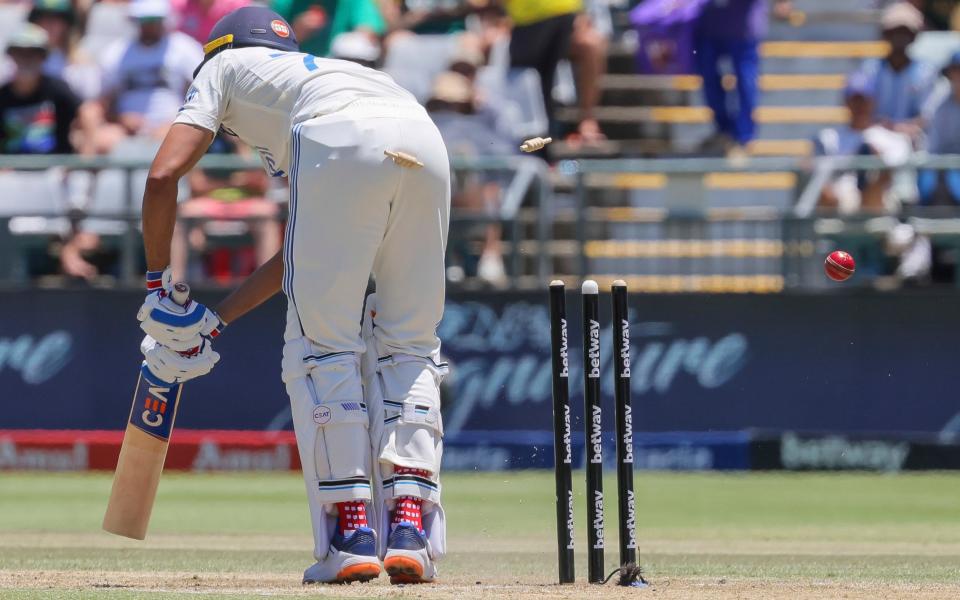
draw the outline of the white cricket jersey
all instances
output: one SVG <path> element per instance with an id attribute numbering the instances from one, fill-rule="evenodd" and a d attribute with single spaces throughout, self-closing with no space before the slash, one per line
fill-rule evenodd
<path id="1" fill-rule="evenodd" d="M 355 101 L 363 98 L 416 103 L 414 96 L 400 86 L 387 74 L 348 61 L 320 58 L 307 54 L 281 51 L 260 47 L 228 49 L 216 55 L 201 69 L 188 90 L 185 102 L 174 122 L 195 125 L 216 133 L 222 127 L 228 133 L 235 135 L 258 151 L 268 171 L 275 176 L 285 175 L 289 170 L 291 130 L 295 124 L 340 110 Z"/>

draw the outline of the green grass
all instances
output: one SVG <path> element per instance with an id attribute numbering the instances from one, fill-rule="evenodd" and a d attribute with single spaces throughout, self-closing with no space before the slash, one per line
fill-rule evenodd
<path id="1" fill-rule="evenodd" d="M 727 577 L 763 580 L 960 583 L 960 474 L 636 474 L 641 561 L 651 578 Z M 290 474 L 167 474 L 163 478 L 147 542 L 124 541 L 99 531 L 110 483 L 109 474 L 3 474 L 0 478 L 0 574 L 47 571 L 172 572 L 206 574 L 288 574 L 292 581 L 311 560 L 308 516 L 302 479 Z M 448 515 L 450 555 L 445 571 L 454 581 L 541 584 L 554 581 L 556 571 L 553 478 L 551 472 L 506 472 L 491 474 L 452 473 L 444 477 L 444 497 Z M 110 589 L 91 591 L 0 589 L 1 598 L 86 598 L 125 599 L 141 597 L 157 598 L 157 593 Z M 607 566 L 616 566 L 616 481 L 607 480 Z M 578 544 L 585 545 L 582 473 L 576 473 Z M 215 589 L 208 596 L 174 590 L 163 598 L 223 598 Z M 578 577 L 584 577 L 586 557 L 578 554 Z M 231 593 L 230 598 L 246 597 L 243 592 Z"/>

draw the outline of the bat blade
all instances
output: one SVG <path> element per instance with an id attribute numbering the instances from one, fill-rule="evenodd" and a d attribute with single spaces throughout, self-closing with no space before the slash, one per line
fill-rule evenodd
<path id="1" fill-rule="evenodd" d="M 145 538 L 168 447 L 170 434 L 174 425 L 182 384 L 160 386 L 152 385 L 143 375 L 144 366 L 139 377 L 128 422 L 121 448 L 110 497 L 102 526 L 105 531 L 126 537 L 141 540 Z"/>

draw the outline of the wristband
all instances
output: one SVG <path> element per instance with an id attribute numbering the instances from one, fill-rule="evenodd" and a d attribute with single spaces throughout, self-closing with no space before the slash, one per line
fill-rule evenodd
<path id="1" fill-rule="evenodd" d="M 163 281 L 165 270 L 159 271 L 146 271 L 146 289 L 151 292 L 158 290 L 163 288 Z"/>
<path id="2" fill-rule="evenodd" d="M 216 318 L 218 322 L 217 326 L 207 335 L 212 340 L 217 338 L 221 334 L 223 330 L 228 324 L 222 318 L 213 308 L 207 308 Z"/>

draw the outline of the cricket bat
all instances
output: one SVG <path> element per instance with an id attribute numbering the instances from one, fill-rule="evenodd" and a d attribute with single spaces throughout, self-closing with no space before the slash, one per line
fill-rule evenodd
<path id="1" fill-rule="evenodd" d="M 177 411 L 182 384 L 156 386 L 143 376 L 143 365 L 136 387 L 114 477 L 111 493 L 102 525 L 104 530 L 117 535 L 140 540 L 145 538 Z M 183 283 L 176 283 L 170 297 L 181 306 L 187 302 L 190 288 Z"/>

